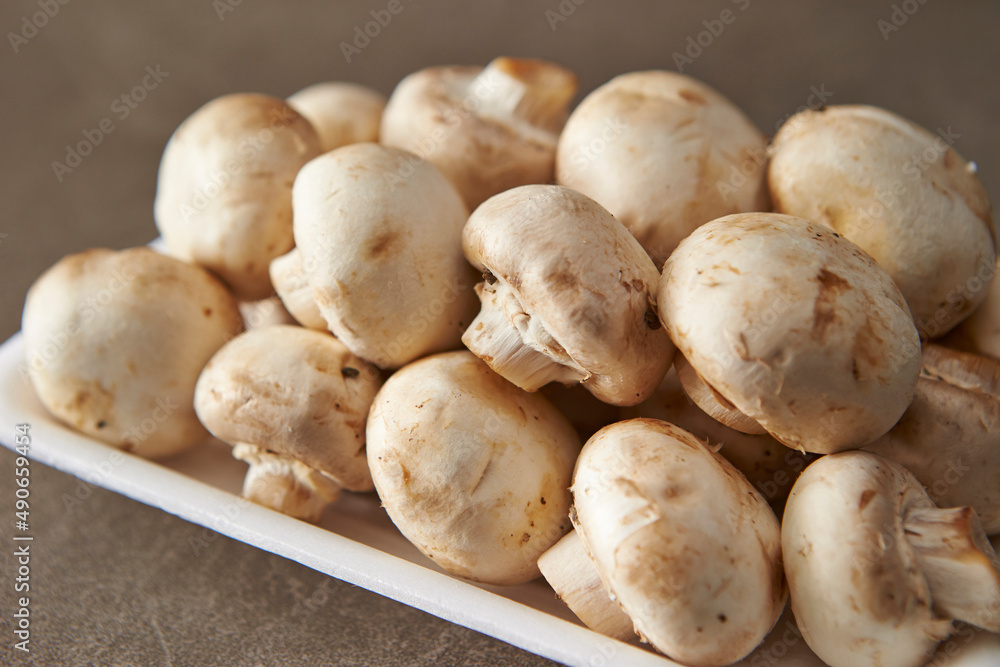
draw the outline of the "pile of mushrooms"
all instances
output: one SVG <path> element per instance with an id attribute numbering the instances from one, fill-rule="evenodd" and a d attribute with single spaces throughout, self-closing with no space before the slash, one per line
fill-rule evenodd
<path id="1" fill-rule="evenodd" d="M 770 143 L 741 110 L 718 92 L 687 76 L 659 71 L 625 73 L 588 94 L 571 110 L 577 77 L 562 65 L 501 57 L 483 67 L 434 67 L 409 75 L 389 97 L 350 82 L 320 82 L 284 99 L 258 94 L 226 95 L 196 110 L 169 139 L 160 167 L 154 215 L 166 249 L 92 250 L 62 259 L 34 283 L 24 307 L 25 376 L 51 414 L 67 426 L 142 457 L 168 458 L 215 436 L 248 466 L 242 495 L 256 503 L 316 523 L 343 493 L 375 495 L 396 527 L 439 569 L 470 581 L 502 586 L 543 578 L 588 627 L 623 641 L 645 643 L 682 664 L 704 667 L 751 659 L 789 605 L 806 644 L 831 667 L 920 667 L 959 622 L 1000 633 L 1000 563 L 988 537 L 1000 534 L 1000 288 L 996 282 L 997 238 L 988 201 L 972 165 L 927 131 L 886 110 L 856 105 L 805 111 L 790 117 Z"/>

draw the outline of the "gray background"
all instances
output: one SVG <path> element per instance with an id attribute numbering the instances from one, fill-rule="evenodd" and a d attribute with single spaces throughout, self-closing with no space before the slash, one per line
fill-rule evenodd
<path id="1" fill-rule="evenodd" d="M 159 155 L 174 128 L 202 103 L 227 92 L 256 91 L 283 96 L 320 80 L 353 80 L 387 93 L 408 72 L 434 64 L 483 64 L 498 54 L 550 58 L 577 71 L 582 95 L 618 73 L 645 68 L 676 69 L 673 58 L 728 7 L 737 17 L 685 70 L 729 95 L 768 134 L 818 88 L 833 94 L 827 102 L 882 105 L 931 129 L 948 128 L 959 135 L 954 148 L 976 163 L 993 202 L 1000 196 L 1000 76 L 1000 2 L 754 0 L 696 2 L 524 1 L 467 3 L 401 0 L 404 9 L 348 64 L 339 46 L 388 2 L 298 2 L 189 0 L 159 3 L 72 0 L 15 52 L 7 37 L 0 43 L 3 119 L 0 129 L 0 280 L 0 340 L 17 331 L 24 295 L 32 280 L 64 254 L 96 246 L 122 248 L 147 242 L 156 235 L 151 213 Z M 76 488 L 76 481 L 40 466 L 33 484 L 50 498 L 35 517 L 45 529 L 46 556 L 33 574 L 42 585 L 37 638 L 48 647 L 35 664 L 345 664 L 541 664 L 545 662 L 499 643 L 319 575 L 295 564 L 219 537 L 208 557 L 192 558 L 184 545 L 203 529 L 105 492 L 95 491 L 90 501 L 68 513 L 57 499 Z M 79 166 L 58 182 L 51 165 L 107 117 L 115 127 Z M 111 108 L 117 98 L 141 82 L 149 65 L 169 74 L 124 120 Z M 24 18 L 41 11 L 37 1 L 5 0 L 0 6 L 2 32 L 21 32 Z M 7 545 L 12 457 L 0 455 L 0 534 Z M 295 602 L 322 589 L 334 600 L 307 614 L 295 613 Z M 9 648 L 6 610 L 0 618 L 0 662 Z M 120 541 L 94 543 L 89 537 L 118 531 Z M 10 586 L 0 585 L 0 609 L 9 609 Z M 883 35 L 878 21 L 892 22 L 894 12 L 899 29 Z M 567 16 L 553 27 L 546 11 L 560 12 Z M 11 561 L 0 557 L 5 580 Z"/>

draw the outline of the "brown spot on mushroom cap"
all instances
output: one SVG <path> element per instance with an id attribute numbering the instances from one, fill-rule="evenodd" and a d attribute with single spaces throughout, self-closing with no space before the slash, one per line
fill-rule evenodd
<path id="1" fill-rule="evenodd" d="M 829 327 L 836 322 L 837 302 L 838 294 L 851 288 L 850 283 L 824 267 L 819 270 L 816 278 L 819 288 L 814 304 L 813 315 L 813 324 L 812 335 L 819 340 L 825 340 Z"/>
<path id="2" fill-rule="evenodd" d="M 704 96 L 693 90 L 685 88 L 679 91 L 678 94 L 681 98 L 693 104 L 702 105 L 707 105 L 708 103 Z"/>
<path id="3" fill-rule="evenodd" d="M 862 494 L 859 501 L 859 511 L 863 511 L 877 494 L 878 492 L 873 489 L 866 489 Z"/>
<path id="4" fill-rule="evenodd" d="M 386 261 L 399 251 L 403 246 L 402 240 L 399 233 L 393 229 L 382 233 L 371 238 L 364 250 L 365 258 L 372 261 Z"/>

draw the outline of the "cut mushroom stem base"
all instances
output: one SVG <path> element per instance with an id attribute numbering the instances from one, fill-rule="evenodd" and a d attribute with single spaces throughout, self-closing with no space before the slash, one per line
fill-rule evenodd
<path id="1" fill-rule="evenodd" d="M 520 328 L 512 322 L 502 305 L 503 301 L 510 302 L 514 297 L 507 292 L 500 296 L 497 290 L 479 283 L 476 288 L 482 303 L 480 312 L 463 335 L 462 341 L 473 353 L 484 361 L 496 372 L 523 390 L 534 391 L 555 380 L 566 384 L 576 383 L 586 379 L 587 375 L 554 359 L 548 354 L 537 349 L 525 340 L 525 336 L 539 337 L 547 334 L 525 314 L 521 314 L 524 326 Z"/>
<path id="2" fill-rule="evenodd" d="M 242 495 L 249 501 L 315 524 L 319 521 L 326 506 L 338 499 L 340 494 L 340 486 L 322 473 L 292 458 L 279 455 L 253 445 L 242 443 L 233 447 L 233 457 L 246 462 L 250 465 L 243 484 Z"/>
<path id="3" fill-rule="evenodd" d="M 930 589 L 935 608 L 941 615 L 963 621 L 993 632 L 1000 632 L 1000 560 L 987 539 L 977 514 L 969 507 L 946 509 L 925 507 L 912 509 L 904 519 L 904 529 L 907 541 L 913 549 Z"/>
<path id="4" fill-rule="evenodd" d="M 502 119 L 516 118 L 532 126 L 548 129 L 557 127 L 564 116 L 567 107 L 576 90 L 575 76 L 569 71 L 557 65 L 537 60 L 500 57 L 494 60 L 471 82 L 470 90 L 480 104 L 477 111 L 482 115 Z"/>
<path id="5" fill-rule="evenodd" d="M 559 597 L 587 627 L 606 636 L 626 642 L 638 640 L 630 618 L 610 596 L 586 551 L 583 542 L 574 529 L 538 558 L 538 566 L 543 576 Z"/>

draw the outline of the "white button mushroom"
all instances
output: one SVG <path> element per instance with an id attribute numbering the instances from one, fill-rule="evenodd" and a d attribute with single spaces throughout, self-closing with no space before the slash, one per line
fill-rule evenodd
<path id="1" fill-rule="evenodd" d="M 326 152 L 347 144 L 377 141 L 382 113 L 386 103 L 385 96 L 365 86 L 344 82 L 325 82 L 312 85 L 290 96 L 287 101 L 314 126 L 319 137 L 322 152 Z"/>
<path id="2" fill-rule="evenodd" d="M 916 479 L 901 466 L 869 452 L 853 451 L 821 457 L 800 475 L 788 500 L 782 524 L 782 547 L 792 606 L 799 627 L 810 648 L 831 667 L 917 667 L 925 663 L 937 644 L 951 632 L 951 619 L 963 620 L 996 632 L 1000 626 L 1000 561 L 991 547 L 974 512 L 970 508 L 937 509 Z"/>
<path id="3" fill-rule="evenodd" d="M 649 396 L 666 373 L 675 351 L 656 316 L 657 269 L 638 243 L 612 215 L 591 199 L 571 189 L 552 185 L 527 185 L 496 195 L 479 207 L 468 220 L 462 238 L 467 259 L 484 274 L 485 281 L 476 287 L 483 307 L 462 338 L 467 347 L 508 380 L 531 392 L 552 381 L 581 382 L 600 400 L 617 405 L 633 405 Z"/>
<path id="4" fill-rule="evenodd" d="M 194 403 L 199 419 L 212 434 L 235 447 L 233 455 L 251 464 L 243 494 L 255 501 L 303 519 L 317 521 L 324 506 L 336 497 L 336 485 L 352 491 L 368 491 L 374 488 L 368 469 L 365 448 L 365 428 L 368 409 L 381 383 L 377 370 L 354 355 L 330 334 L 292 326 L 283 325 L 253 329 L 230 341 L 213 356 L 198 379 Z"/>
<path id="5" fill-rule="evenodd" d="M 289 251 L 293 247 L 291 189 L 297 171 L 320 152 L 319 140 L 313 127 L 283 100 L 256 94 L 236 94 L 220 97 L 203 106 L 182 123 L 166 146 L 160 166 L 154 210 L 157 225 L 170 255 L 205 266 L 225 281 L 239 298 L 249 300 L 262 299 L 273 293 L 267 270 L 272 259 Z"/>
<path id="6" fill-rule="evenodd" d="M 911 402 L 920 368 L 920 339 L 904 300 L 889 275 L 856 246 L 822 225 L 783 214 L 752 213 L 727 216 L 697 229 L 665 263 L 658 301 L 660 315 L 672 340 L 703 381 L 737 410 L 755 420 L 780 442 L 802 451 L 825 453 L 863 446 L 889 431 Z"/>
<path id="7" fill-rule="evenodd" d="M 295 239 L 314 299 L 330 330 L 357 355 L 384 368 L 395 368 L 424 355 L 457 347 L 462 333 L 475 314 L 474 273 L 462 255 L 461 234 L 468 214 L 455 188 L 432 164 L 403 151 L 366 142 L 342 147 L 313 160 L 301 170 L 294 184 Z"/>
<path id="8" fill-rule="evenodd" d="M 308 328 L 326 331 L 328 326 L 313 297 L 313 292 L 298 248 L 293 248 L 290 252 L 274 259 L 270 264 L 269 273 L 276 292 L 284 306 L 296 321 Z"/>
<path id="9" fill-rule="evenodd" d="M 767 178 L 776 210 L 825 224 L 860 246 L 893 277 L 905 298 L 923 337 L 942 336 L 971 312 L 985 297 L 985 289 L 973 293 L 968 287 L 984 269 L 991 276 L 997 260 L 997 241 L 987 196 L 972 169 L 945 140 L 888 111 L 870 106 L 830 106 L 821 111 L 805 111 L 790 118 L 775 136 Z"/>
<path id="10" fill-rule="evenodd" d="M 516 584 L 538 577 L 537 557 L 569 531 L 569 485 L 580 442 L 571 425 L 543 396 L 524 392 L 506 381 L 468 351 L 434 355 L 405 366 L 388 379 L 374 401 L 368 423 L 368 460 L 377 490 L 389 517 L 408 539 L 447 572 L 476 581 L 495 584 Z"/>
<path id="11" fill-rule="evenodd" d="M 739 472 L 692 435 L 669 423 L 648 419 L 634 419 L 607 426 L 588 440 L 580 455 L 573 478 L 574 526 L 610 593 L 633 622 L 640 636 L 670 657 L 691 666 L 727 665 L 746 656 L 761 642 L 782 613 L 787 595 L 782 572 L 779 523 L 772 510 Z"/>
<path id="12" fill-rule="evenodd" d="M 926 487 L 933 502 L 944 507 L 970 506 L 977 512 L 988 534 L 1000 534 L 1000 362 L 946 349 L 935 345 L 925 345 L 923 351 L 923 371 L 918 381 L 914 401 L 900 420 L 887 434 L 864 448 L 903 465 Z"/>
<path id="13" fill-rule="evenodd" d="M 22 325 L 29 375 L 42 403 L 55 417 L 90 436 L 145 457 L 163 457 L 180 452 L 208 438 L 193 409 L 194 385 L 205 363 L 230 338 L 239 332 L 243 323 L 235 300 L 221 284 L 204 270 L 142 247 L 118 252 L 99 248 L 65 257 L 38 278 L 26 296 Z"/>
<path id="14" fill-rule="evenodd" d="M 557 182 L 582 192 L 603 205 L 632 232 L 659 268 L 682 239 L 703 223 L 728 214 L 769 209 L 763 164 L 766 160 L 765 138 L 741 110 L 709 86 L 684 75 L 665 71 L 645 71 L 620 75 L 589 94 L 571 114 L 559 141 L 556 165 Z"/>
<path id="15" fill-rule="evenodd" d="M 568 105 L 576 90 L 576 78 L 571 72 L 557 65 L 543 61 L 500 57 L 485 67 L 433 67 L 412 74 L 401 81 L 391 96 L 382 118 L 381 143 L 414 152 L 434 164 L 455 184 L 470 210 L 495 194 L 520 185 L 552 182 L 557 140 L 566 118 Z"/>

